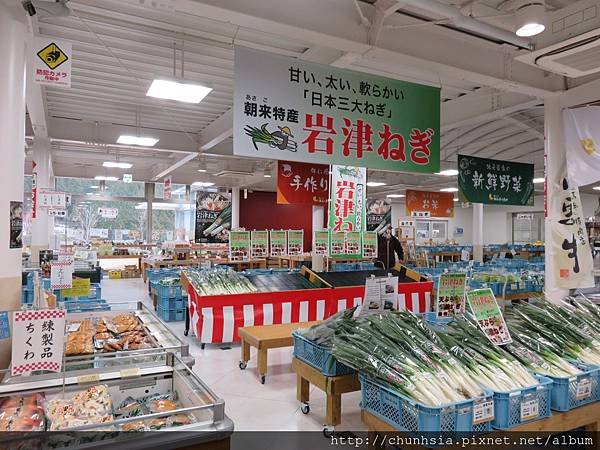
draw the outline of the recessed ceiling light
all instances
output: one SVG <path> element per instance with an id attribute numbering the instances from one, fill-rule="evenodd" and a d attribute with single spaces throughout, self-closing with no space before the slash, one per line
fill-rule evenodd
<path id="1" fill-rule="evenodd" d="M 600 191 L 600 186 L 596 186 L 592 188 L 593 190 Z"/>
<path id="2" fill-rule="evenodd" d="M 120 135 L 117 141 L 118 144 L 131 145 L 143 146 L 152 147 L 160 140 L 155 138 L 149 137 L 144 137 L 129 135 Z"/>
<path id="3" fill-rule="evenodd" d="M 517 8 L 515 16 L 517 25 L 516 34 L 521 37 L 531 37 L 542 33 L 545 29 L 545 25 L 542 23 L 545 17 L 545 5 L 543 0 L 520 0 L 520 4 Z"/>
<path id="4" fill-rule="evenodd" d="M 534 178 L 533 181 L 534 184 L 538 184 L 543 183 L 545 182 L 545 178 Z"/>
<path id="5" fill-rule="evenodd" d="M 95 189 L 99 188 L 99 186 L 97 185 L 93 185 L 91 186 L 90 187 L 90 188 Z"/>
<path id="6" fill-rule="evenodd" d="M 459 189 L 455 187 L 448 187 L 450 188 L 446 188 L 440 189 L 440 192 L 458 192 Z"/>
<path id="7" fill-rule="evenodd" d="M 403 198 L 406 196 L 403 194 L 389 194 L 385 197 L 392 198 Z"/>
<path id="8" fill-rule="evenodd" d="M 187 103 L 199 103 L 204 99 L 206 95 L 212 91 L 212 88 L 198 84 L 190 83 L 186 83 L 170 80 L 154 79 L 146 94 L 148 96 L 163 99 L 174 100 Z"/>
<path id="9" fill-rule="evenodd" d="M 263 174 L 264 178 L 269 178 L 273 177 L 269 174 L 264 174 L 264 176 Z"/>
<path id="10" fill-rule="evenodd" d="M 207 172 L 207 169 L 198 169 L 198 172 L 203 173 Z"/>
<path id="11" fill-rule="evenodd" d="M 215 183 L 211 182 L 195 182 L 191 185 L 193 186 L 202 187 L 207 187 L 214 186 Z"/>
<path id="12" fill-rule="evenodd" d="M 367 186 L 372 187 L 378 187 L 387 185 L 388 184 L 384 182 L 380 182 L 370 181 L 371 182 L 367 182 Z"/>
<path id="13" fill-rule="evenodd" d="M 120 179 L 118 178 L 119 177 L 98 175 L 94 177 L 95 180 L 104 181 L 117 181 Z"/>
<path id="14" fill-rule="evenodd" d="M 453 198 L 454 203 L 455 202 L 458 202 L 460 200 L 457 198 Z"/>
<path id="15" fill-rule="evenodd" d="M 94 193 L 92 192 L 87 192 L 86 195 L 94 195 Z"/>
<path id="16" fill-rule="evenodd" d="M 115 168 L 128 169 L 134 166 L 133 165 L 132 163 L 113 161 L 106 161 L 104 162 L 103 163 L 103 167 L 111 168 Z"/>
<path id="17" fill-rule="evenodd" d="M 456 169 L 446 169 L 448 170 L 443 170 L 435 174 L 439 175 L 450 176 L 454 176 L 458 175 L 459 171 Z"/>

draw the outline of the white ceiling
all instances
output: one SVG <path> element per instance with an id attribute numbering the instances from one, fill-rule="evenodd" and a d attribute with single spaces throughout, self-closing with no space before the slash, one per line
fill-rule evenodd
<path id="1" fill-rule="evenodd" d="M 41 89 L 48 134 L 52 140 L 55 175 L 91 177 L 110 173 L 100 163 L 116 157 L 134 163 L 134 180 L 150 180 L 188 154 L 198 152 L 201 144 L 211 138 L 215 130 L 225 122 L 233 101 L 233 43 L 284 55 L 442 87 L 442 166 L 453 167 L 458 153 L 534 163 L 539 174 L 543 171 L 543 95 L 562 88 L 565 80 L 512 61 L 521 49 L 460 31 L 450 23 L 437 22 L 441 18 L 407 6 L 386 18 L 377 41 L 368 43 L 369 27 L 360 17 L 373 18 L 375 1 L 331 0 L 173 0 L 175 11 L 139 6 L 140 0 L 71 0 L 68 4 L 73 13 L 68 17 L 43 18 L 32 23 L 36 34 L 73 42 L 72 89 L 46 88 Z M 274 190 L 274 180 L 262 177 L 273 169 L 273 161 L 244 159 L 232 156 L 232 141 L 228 137 L 171 173 L 178 184 L 207 179 L 223 186 L 235 186 Z M 144 95 L 152 79 L 158 76 L 172 76 L 175 46 L 177 75 L 181 73 L 182 51 L 185 79 L 210 85 L 214 90 L 197 106 L 148 98 Z M 503 0 L 443 0 L 480 20 L 510 29 L 513 19 Z M 451 180 L 438 176 L 373 172 L 370 178 L 385 181 L 390 185 L 376 190 L 381 193 L 417 186 L 433 188 L 446 187 Z M 139 129 L 142 134 L 161 137 L 156 149 L 115 147 L 116 136 Z M 221 170 L 256 172 L 251 176 L 213 176 Z M 546 0 L 550 9 L 560 8 L 574 2 L 566 0 Z M 30 112 L 32 136 L 40 115 Z M 375 6 L 399 4 L 390 0 L 380 0 Z M 198 168 L 207 168 L 206 174 L 198 174 Z"/>

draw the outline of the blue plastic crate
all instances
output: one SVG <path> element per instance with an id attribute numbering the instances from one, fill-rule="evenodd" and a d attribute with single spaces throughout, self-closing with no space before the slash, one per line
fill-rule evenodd
<path id="1" fill-rule="evenodd" d="M 181 285 L 165 286 L 166 285 L 156 284 L 156 292 L 159 299 L 163 298 L 165 299 L 178 298 L 176 299 L 182 298 L 182 289 Z"/>
<path id="2" fill-rule="evenodd" d="M 568 411 L 574 408 L 600 400 L 600 367 L 581 364 L 576 364 L 578 368 L 582 370 L 581 374 L 576 376 L 563 378 L 550 376 L 547 377 L 552 380 L 551 405 L 551 409 L 558 411 Z"/>
<path id="3" fill-rule="evenodd" d="M 425 432 L 448 433 L 466 432 L 478 434 L 492 431 L 491 412 L 493 406 L 493 400 L 491 394 L 459 402 L 441 405 L 437 407 L 427 406 L 404 397 L 400 394 L 360 374 L 361 388 L 361 407 L 367 411 L 377 416 L 397 430 L 414 434 Z M 486 420 L 475 424 L 475 418 L 483 409 L 490 413 L 485 415 Z"/>
<path id="4" fill-rule="evenodd" d="M 185 320 L 185 309 L 175 310 L 166 310 L 161 308 L 157 308 L 157 313 L 160 319 L 166 322 L 181 321 Z"/>
<path id="5" fill-rule="evenodd" d="M 24 305 L 32 305 L 33 303 L 34 297 L 34 293 L 33 289 L 23 288 L 22 291 L 21 299 L 21 303 Z"/>
<path id="6" fill-rule="evenodd" d="M 505 392 L 494 392 L 494 419 L 492 423 L 493 427 L 499 429 L 508 429 L 533 421 L 551 416 L 551 403 L 552 379 L 543 376 L 535 375 L 540 384 L 532 387 Z"/>
<path id="7" fill-rule="evenodd" d="M 337 361 L 331 353 L 329 348 L 319 345 L 303 337 L 296 330 L 292 333 L 294 340 L 294 356 L 299 359 L 314 367 L 326 376 L 337 376 L 346 375 L 354 373 L 353 369 Z"/>
<path id="8" fill-rule="evenodd" d="M 157 308 L 165 310 L 178 310 L 186 308 L 186 299 L 182 298 L 183 297 L 177 298 L 161 298 L 159 297 L 157 301 Z"/>

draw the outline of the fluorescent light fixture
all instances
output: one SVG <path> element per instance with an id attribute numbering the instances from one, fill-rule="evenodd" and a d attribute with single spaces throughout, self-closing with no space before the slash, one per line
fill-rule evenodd
<path id="1" fill-rule="evenodd" d="M 524 37 L 531 37 L 537 35 L 541 33 L 545 30 L 545 25 L 538 23 L 534 22 L 525 24 L 519 28 L 516 32 L 517 36 Z"/>
<path id="2" fill-rule="evenodd" d="M 203 173 L 207 172 L 207 169 L 198 169 L 198 172 Z"/>
<path id="3" fill-rule="evenodd" d="M 91 192 L 87 192 L 86 195 L 93 195 L 96 193 Z"/>
<path id="4" fill-rule="evenodd" d="M 453 198 L 454 203 L 455 202 L 458 202 L 460 200 L 457 198 Z"/>
<path id="5" fill-rule="evenodd" d="M 207 187 L 214 186 L 215 183 L 211 182 L 195 182 L 191 185 L 193 186 L 200 187 Z"/>
<path id="6" fill-rule="evenodd" d="M 458 175 L 459 171 L 456 169 L 446 169 L 448 170 L 443 170 L 435 174 L 438 174 L 436 175 L 450 176 L 454 176 Z"/>
<path id="7" fill-rule="evenodd" d="M 367 182 L 367 186 L 372 187 L 378 187 L 387 185 L 388 184 L 384 182 L 380 182 L 370 181 L 372 182 Z"/>
<path id="8" fill-rule="evenodd" d="M 178 82 L 179 81 L 155 79 L 152 83 L 146 94 L 148 96 L 163 99 L 174 100 L 187 103 L 200 103 L 208 93 L 212 92 L 212 88 L 198 84 Z"/>
<path id="9" fill-rule="evenodd" d="M 545 4 L 543 0 L 520 0 L 520 4 L 517 8 L 515 16 L 517 25 L 516 34 L 521 37 L 531 37 L 540 34 L 545 30 L 545 26 L 542 22 L 545 17 Z"/>
<path id="10" fill-rule="evenodd" d="M 269 178 L 273 177 L 269 174 L 264 174 L 264 176 L 263 174 L 264 178 Z"/>
<path id="11" fill-rule="evenodd" d="M 93 189 L 97 189 L 100 187 L 97 185 L 93 185 L 89 187 Z"/>
<path id="12" fill-rule="evenodd" d="M 545 178 L 534 178 L 533 181 L 534 184 L 540 184 L 545 182 Z"/>
<path id="13" fill-rule="evenodd" d="M 596 186 L 592 188 L 593 190 L 600 191 L 600 186 Z"/>
<path id="14" fill-rule="evenodd" d="M 132 163 L 113 161 L 106 161 L 104 162 L 103 163 L 103 167 L 112 168 L 128 169 L 133 167 Z"/>
<path id="15" fill-rule="evenodd" d="M 118 144 L 130 145 L 145 146 L 152 147 L 160 140 L 155 138 L 149 137 L 144 137 L 129 135 L 120 135 L 117 141 Z"/>
<path id="16" fill-rule="evenodd" d="M 440 192 L 458 192 L 459 189 L 455 187 L 448 187 L 450 188 L 446 188 L 440 189 Z"/>
<path id="17" fill-rule="evenodd" d="M 385 197 L 390 198 L 403 198 L 406 196 L 403 194 L 389 194 Z"/>
<path id="18" fill-rule="evenodd" d="M 120 179 L 118 178 L 119 177 L 98 175 L 94 177 L 95 180 L 104 181 L 117 181 Z"/>

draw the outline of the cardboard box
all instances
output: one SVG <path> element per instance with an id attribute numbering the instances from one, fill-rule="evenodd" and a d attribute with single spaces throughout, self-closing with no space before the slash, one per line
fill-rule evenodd
<path id="1" fill-rule="evenodd" d="M 110 279 L 121 279 L 122 277 L 122 272 L 118 270 L 111 270 L 108 272 L 109 278 Z"/>

